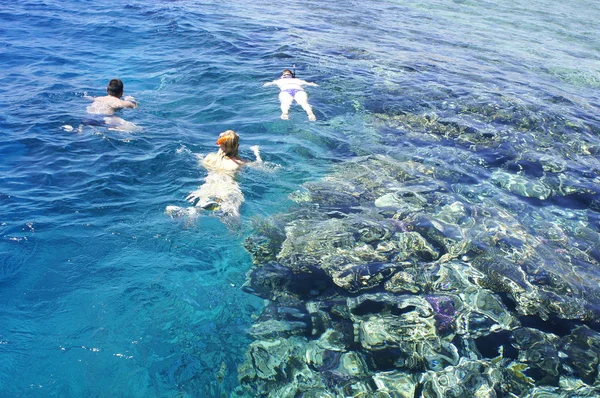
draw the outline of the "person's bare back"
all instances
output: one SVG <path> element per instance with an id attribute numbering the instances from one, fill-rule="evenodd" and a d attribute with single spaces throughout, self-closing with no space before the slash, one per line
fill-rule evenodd
<path id="1" fill-rule="evenodd" d="M 114 115 L 115 112 L 124 108 L 137 108 L 138 104 L 133 96 L 126 96 L 121 100 L 124 90 L 122 81 L 118 79 L 112 79 L 109 83 L 106 90 L 108 95 L 100 97 L 89 97 L 94 101 L 86 109 L 89 114 L 100 115 L 106 115 L 103 119 L 104 124 L 109 125 L 109 130 L 124 131 L 137 131 L 141 130 L 138 126 L 119 117 Z"/>
<path id="2" fill-rule="evenodd" d="M 94 98 L 93 103 L 87 107 L 87 112 L 91 114 L 95 114 L 112 115 L 118 110 L 125 108 L 136 108 L 137 104 L 132 96 L 128 96 L 124 97 L 124 100 L 110 95 Z"/>

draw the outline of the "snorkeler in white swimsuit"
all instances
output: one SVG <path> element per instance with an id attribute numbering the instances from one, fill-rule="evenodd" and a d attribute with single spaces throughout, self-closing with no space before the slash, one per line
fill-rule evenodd
<path id="1" fill-rule="evenodd" d="M 294 77 L 294 73 L 287 69 L 283 71 L 281 78 L 264 84 L 263 86 L 277 85 L 280 89 L 279 98 L 281 105 L 281 119 L 285 120 L 289 120 L 289 109 L 294 100 L 304 109 L 307 114 L 309 120 L 313 121 L 317 120 L 308 101 L 307 93 L 302 88 L 303 85 L 314 86 L 318 86 L 318 84 L 300 79 Z"/>

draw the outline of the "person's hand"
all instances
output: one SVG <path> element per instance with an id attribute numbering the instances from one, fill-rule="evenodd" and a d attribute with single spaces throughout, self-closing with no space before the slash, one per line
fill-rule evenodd
<path id="1" fill-rule="evenodd" d="M 126 96 L 125 95 L 124 100 L 134 102 L 136 101 L 134 97 L 132 96 Z"/>

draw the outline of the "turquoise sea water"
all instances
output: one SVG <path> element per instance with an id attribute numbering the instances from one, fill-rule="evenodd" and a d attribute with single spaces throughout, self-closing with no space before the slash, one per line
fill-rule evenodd
<path id="1" fill-rule="evenodd" d="M 521 216 L 535 218 L 537 209 L 551 210 L 556 222 L 581 219 L 590 233 L 578 236 L 578 244 L 592 248 L 581 263 L 581 285 L 597 290 L 600 274 L 595 236 L 600 230 L 600 7 L 596 2 L 515 1 L 508 4 L 467 1 L 401 2 L 397 1 L 273 2 L 160 1 L 88 2 L 71 0 L 3 2 L 0 8 L 0 320 L 0 391 L 2 396 L 227 396 L 237 385 L 237 370 L 249 341 L 246 332 L 263 302 L 239 289 L 252 262 L 241 244 L 256 219 L 283 212 L 293 204 L 288 195 L 353 157 L 374 154 L 400 155 L 444 165 L 463 177 L 455 186 L 502 190 Z M 190 222 L 170 218 L 163 213 L 167 205 L 185 206 L 185 196 L 200 185 L 206 172 L 197 165 L 197 156 L 213 151 L 217 134 L 229 128 L 240 133 L 242 156 L 251 157 L 250 145 L 260 145 L 263 158 L 277 168 L 243 170 L 238 180 L 246 199 L 239 228 L 229 229 L 217 217 L 204 216 Z M 86 95 L 103 95 L 108 79 L 122 78 L 126 93 L 140 101 L 139 109 L 121 111 L 120 116 L 144 128 L 141 132 L 123 133 L 85 124 Z M 310 123 L 299 107 L 293 107 L 290 121 L 281 121 L 276 89 L 261 86 L 295 64 L 300 78 L 320 84 L 306 89 L 319 121 Z M 536 178 L 547 175 L 549 163 L 562 171 L 558 179 L 573 189 L 541 199 L 520 195 L 501 179 L 506 175 Z M 447 131 L 434 130 L 433 122 L 454 128 Z"/>

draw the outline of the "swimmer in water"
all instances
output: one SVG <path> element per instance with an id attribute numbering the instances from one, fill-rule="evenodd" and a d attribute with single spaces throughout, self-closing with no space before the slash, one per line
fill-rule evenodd
<path id="1" fill-rule="evenodd" d="M 101 115 L 105 115 L 104 119 L 104 124 L 108 125 L 110 130 L 129 131 L 139 130 L 139 127 L 134 124 L 114 115 L 115 112 L 124 108 L 137 108 L 138 104 L 134 97 L 130 96 L 126 96 L 122 99 L 124 88 L 122 81 L 118 79 L 111 79 L 106 90 L 108 95 L 100 97 L 87 97 L 93 100 L 92 104 L 88 106 L 86 110 L 90 114 Z"/>
<path id="2" fill-rule="evenodd" d="M 304 109 L 307 114 L 309 120 L 315 121 L 316 117 L 313 112 L 311 107 L 308 102 L 308 98 L 307 94 L 302 87 L 303 85 L 312 86 L 318 86 L 318 84 L 302 80 L 294 77 L 294 75 L 291 70 L 285 69 L 280 78 L 271 82 L 265 83 L 263 86 L 277 85 L 280 89 L 279 98 L 281 105 L 281 119 L 285 120 L 289 120 L 289 109 L 294 100 Z"/>
<path id="3" fill-rule="evenodd" d="M 258 146 L 251 147 L 256 158 L 253 162 L 239 158 L 239 135 L 232 130 L 227 130 L 219 135 L 216 143 L 219 148 L 217 152 L 206 155 L 201 162 L 208 171 L 204 184 L 185 198 L 195 206 L 187 209 L 176 206 L 167 206 L 165 213 L 173 217 L 184 215 L 193 216 L 203 210 L 218 210 L 223 215 L 231 219 L 238 219 L 240 215 L 239 208 L 244 201 L 244 197 L 235 178 L 236 173 L 242 166 L 262 163 Z"/>

